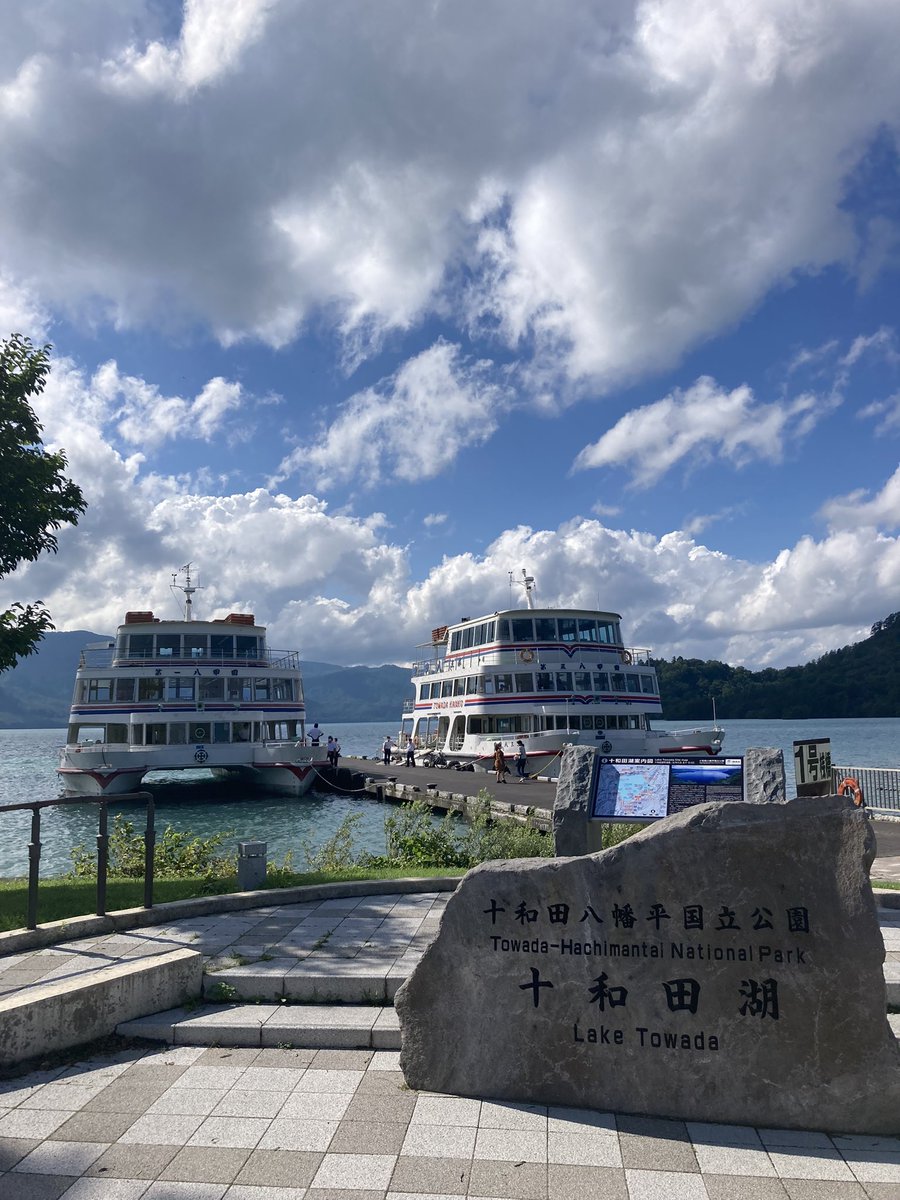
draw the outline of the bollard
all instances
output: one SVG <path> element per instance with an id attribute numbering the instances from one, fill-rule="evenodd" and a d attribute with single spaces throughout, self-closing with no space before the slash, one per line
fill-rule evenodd
<path id="1" fill-rule="evenodd" d="M 240 891 L 254 891 L 263 887 L 266 879 L 267 857 L 267 842 L 238 842 L 238 887 Z"/>

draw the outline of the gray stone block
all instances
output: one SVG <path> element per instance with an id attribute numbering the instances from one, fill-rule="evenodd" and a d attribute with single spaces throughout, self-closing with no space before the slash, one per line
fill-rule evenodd
<path id="1" fill-rule="evenodd" d="M 606 852 L 569 858 L 484 864 L 468 873 L 447 906 L 438 936 L 395 998 L 403 1035 L 401 1063 L 409 1087 L 420 1090 L 741 1125 L 891 1134 L 900 1129 L 900 1053 L 885 1014 L 884 949 L 868 877 L 875 839 L 866 817 L 841 797 L 816 797 L 783 804 L 734 802 L 704 805 L 656 824 Z"/>

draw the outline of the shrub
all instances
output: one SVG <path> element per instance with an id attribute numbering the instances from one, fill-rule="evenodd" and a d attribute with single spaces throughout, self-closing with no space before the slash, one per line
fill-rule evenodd
<path id="1" fill-rule="evenodd" d="M 221 853 L 222 842 L 234 835 L 233 831 L 227 831 L 205 838 L 197 837 L 190 831 L 178 831 L 167 825 L 161 836 L 157 838 L 154 855 L 154 875 L 159 878 L 186 876 L 208 879 L 234 875 L 237 869 L 236 854 Z M 109 875 L 122 878 L 142 878 L 144 873 L 145 847 L 143 834 L 135 833 L 133 822 L 125 819 L 122 814 L 115 814 L 109 838 Z M 70 850 L 73 867 L 71 874 L 77 878 L 95 878 L 97 873 L 96 851 L 80 844 Z"/>

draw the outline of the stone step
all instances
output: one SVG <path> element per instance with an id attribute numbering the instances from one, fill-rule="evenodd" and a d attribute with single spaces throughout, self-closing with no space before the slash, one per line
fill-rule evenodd
<path id="1" fill-rule="evenodd" d="M 287 1000 L 294 1003 L 391 1004 L 400 985 L 408 976 L 412 968 L 407 965 L 381 961 L 368 962 L 358 958 L 335 961 L 283 959 L 252 963 L 205 973 L 203 983 L 203 999 L 274 1001 Z"/>
<path id="2" fill-rule="evenodd" d="M 308 1005 L 226 1004 L 204 1007 L 201 1011 L 179 1008 L 121 1023 L 115 1031 L 123 1036 L 143 1038 L 175 1045 L 257 1047 L 399 1050 L 400 1046 L 399 1020 L 393 1007 L 366 1005 Z"/>

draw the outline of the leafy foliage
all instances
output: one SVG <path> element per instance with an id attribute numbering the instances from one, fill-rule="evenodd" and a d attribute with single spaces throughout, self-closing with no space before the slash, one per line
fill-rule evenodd
<path id="1" fill-rule="evenodd" d="M 236 854 L 220 853 L 223 842 L 234 835 L 232 831 L 226 831 L 207 838 L 196 837 L 191 831 L 180 832 L 168 825 L 155 844 L 154 875 L 159 878 L 190 877 L 211 880 L 235 874 L 237 869 Z M 122 814 L 115 814 L 109 838 L 109 875 L 121 878 L 142 878 L 144 871 L 144 836 L 135 832 L 133 822 L 125 819 Z M 73 866 L 72 874 L 77 878 L 95 878 L 97 873 L 96 850 L 88 850 L 82 843 L 70 850 Z"/>
<path id="2" fill-rule="evenodd" d="M 709 721 L 713 696 L 716 702 L 717 716 L 724 719 L 781 719 L 890 717 L 900 715 L 900 613 L 894 613 L 873 625 L 871 635 L 861 642 L 832 651 L 802 666 L 752 671 L 713 660 L 675 658 L 655 662 L 666 720 Z"/>
<path id="3" fill-rule="evenodd" d="M 64 452 L 47 452 L 42 445 L 42 430 L 29 401 L 43 391 L 49 371 L 49 346 L 35 349 L 28 338 L 15 335 L 0 343 L 0 525 L 0 578 L 12 572 L 20 563 L 35 561 L 44 551 L 57 551 L 56 531 L 64 524 L 76 524 L 86 505 L 81 489 L 63 475 L 67 462 Z M 8 669 L 33 651 L 40 638 L 53 627 L 50 615 L 41 601 L 28 604 L 15 603 L 0 615 L 0 672 Z"/>

